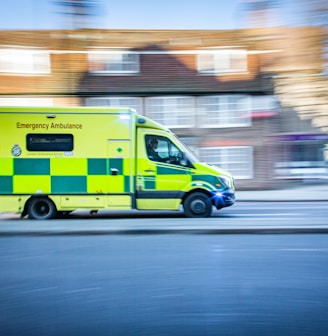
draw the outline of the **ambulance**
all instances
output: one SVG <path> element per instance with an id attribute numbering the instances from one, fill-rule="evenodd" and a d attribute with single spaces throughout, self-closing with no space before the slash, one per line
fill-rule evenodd
<path id="1" fill-rule="evenodd" d="M 32 219 L 46 220 L 77 210 L 87 210 L 95 214 L 100 210 L 183 210 L 186 217 L 207 217 L 211 215 L 213 207 L 219 209 L 232 205 L 235 201 L 234 177 L 228 171 L 200 162 L 195 156 L 169 129 L 150 119 L 136 113 L 133 109 L 118 107 L 0 107 L 0 212 L 17 213 Z"/>

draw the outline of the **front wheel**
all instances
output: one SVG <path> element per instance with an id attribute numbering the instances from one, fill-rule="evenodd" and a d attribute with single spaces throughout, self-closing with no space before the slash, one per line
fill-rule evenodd
<path id="1" fill-rule="evenodd" d="M 200 192 L 196 192 L 187 196 L 183 204 L 184 208 L 184 212 L 187 217 L 201 218 L 202 217 L 208 217 L 211 215 L 212 211 L 212 203 L 210 199 L 206 194 Z"/>
<path id="2" fill-rule="evenodd" d="M 44 220 L 47 219 L 51 219 L 55 217 L 57 212 L 54 203 L 48 198 L 32 198 L 29 203 L 28 206 L 28 214 L 29 218 L 34 219 Z"/>

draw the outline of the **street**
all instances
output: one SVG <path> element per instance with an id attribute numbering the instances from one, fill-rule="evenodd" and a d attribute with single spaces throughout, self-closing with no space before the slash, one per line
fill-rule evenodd
<path id="1" fill-rule="evenodd" d="M 134 214 L 124 218 L 100 213 L 97 218 L 84 213 L 72 214 L 70 218 L 44 222 L 6 218 L 0 220 L 0 335 L 248 335 L 325 335 L 328 327 L 328 243 L 326 234 L 300 234 L 291 232 L 275 234 L 209 234 L 205 231 L 194 229 L 201 226 L 212 227 L 223 221 L 222 225 L 243 226 L 245 221 L 255 227 L 275 223 L 278 227 L 299 221 L 301 227 L 314 222 L 317 226 L 327 214 L 327 208 L 324 203 L 242 203 L 223 212 L 218 212 L 211 218 L 193 221 L 192 231 L 181 214 L 156 216 L 149 214 L 144 218 Z M 121 223 L 131 231 L 104 231 L 105 224 L 117 226 Z M 170 231 L 146 231 L 145 226 L 163 226 L 165 221 L 169 227 Z M 97 234 L 95 228 L 89 235 L 86 228 L 92 224 L 101 231 Z M 175 235 L 172 227 L 181 225 L 186 230 L 178 229 Z M 13 232 L 8 229 L 9 224 L 14 227 Z M 63 229 L 72 225 L 73 229 Z"/>
<path id="2" fill-rule="evenodd" d="M 0 214 L 0 236 L 34 235 L 87 234 L 112 234 L 175 233 L 260 233 L 269 231 L 274 233 L 282 231 L 286 234 L 289 229 L 292 234 L 296 228 L 298 233 L 315 233 L 328 232 L 328 209 L 327 202 L 319 201 L 315 202 L 238 202 L 233 206 L 217 211 L 213 211 L 212 217 L 199 219 L 184 217 L 183 212 L 165 211 L 100 211 L 96 216 L 86 211 L 77 211 L 62 218 L 49 221 L 20 219 L 19 215 L 11 214 Z"/>

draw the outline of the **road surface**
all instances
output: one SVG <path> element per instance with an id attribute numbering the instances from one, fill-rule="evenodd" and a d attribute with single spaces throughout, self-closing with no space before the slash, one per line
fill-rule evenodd
<path id="1" fill-rule="evenodd" d="M 95 218 L 79 214 L 68 220 L 58 220 L 39 224 L 35 221 L 11 219 L 1 219 L 0 224 L 51 225 L 48 233 L 0 235 L 0 335 L 112 335 L 117 336 L 140 335 L 225 335 L 276 335 L 301 336 L 326 335 L 328 328 L 328 240 L 326 234 L 248 234 L 210 234 L 200 231 L 179 231 L 175 234 L 167 234 L 163 231 L 142 231 L 137 234 L 79 234 L 53 234 L 50 228 L 78 223 L 88 225 L 98 223 L 124 222 L 147 221 L 139 225 L 158 225 L 164 221 L 169 225 L 185 225 L 183 216 L 158 218 L 150 215 L 146 218 L 109 218 L 108 214 Z M 255 225 L 262 223 L 264 218 L 274 218 L 281 225 L 281 218 L 290 218 L 305 223 L 304 214 L 310 211 L 310 219 L 315 221 L 326 214 L 326 209 L 314 206 L 312 211 L 304 205 L 279 210 L 282 215 L 278 216 L 274 205 L 256 209 L 249 205 L 210 219 L 215 223 L 223 218 L 241 222 L 250 217 Z M 201 220 L 194 225 L 203 225 Z"/>

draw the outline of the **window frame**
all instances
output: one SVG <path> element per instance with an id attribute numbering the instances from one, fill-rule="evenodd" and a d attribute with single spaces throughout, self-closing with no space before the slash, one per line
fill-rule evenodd
<path id="1" fill-rule="evenodd" d="M 323 65 L 322 75 L 325 75 L 323 76 L 328 77 L 328 37 L 325 37 L 324 41 L 323 39 L 322 52 L 322 67 Z"/>
<path id="2" fill-rule="evenodd" d="M 138 52 L 126 50 L 103 50 L 101 51 L 89 51 L 88 54 L 89 72 L 94 74 L 115 75 L 131 75 L 140 73 L 140 55 Z M 136 59 L 132 60 L 123 60 L 124 56 L 132 56 Z M 124 65 L 129 65 L 129 63 L 133 65 L 132 69 L 124 69 Z M 113 67 L 120 66 L 123 68 L 119 69 L 110 69 L 110 64 L 113 64 Z M 121 58 L 121 61 L 118 59 Z"/>
<path id="3" fill-rule="evenodd" d="M 106 97 L 90 97 L 85 99 L 86 106 L 111 106 L 118 107 L 116 106 L 125 107 L 129 107 L 135 110 L 140 114 L 143 114 L 143 98 L 139 97 L 127 96 L 108 96 Z M 132 105 L 131 103 L 124 103 L 124 101 L 129 101 L 133 101 Z"/>
<path id="4" fill-rule="evenodd" d="M 204 75 L 210 75 L 217 74 L 221 75 L 235 73 L 244 73 L 248 71 L 248 55 L 247 50 L 243 49 L 214 49 L 212 50 L 202 50 L 197 53 L 197 70 L 199 74 Z M 235 62 L 242 63 L 242 66 L 236 66 Z M 222 67 L 222 64 L 226 64 L 226 66 Z"/>
<path id="5" fill-rule="evenodd" d="M 217 128 L 240 127 L 249 127 L 252 125 L 252 121 L 250 112 L 251 106 L 251 97 L 247 95 L 235 95 L 209 95 L 197 97 L 197 115 L 200 120 L 198 124 L 200 128 Z M 219 103 L 216 104 L 206 103 L 206 101 L 215 100 Z M 236 104 L 240 105 L 245 108 L 236 109 Z M 236 99 L 236 102 L 230 102 L 231 99 Z M 212 118 L 208 116 L 211 114 L 215 114 Z M 219 114 L 224 115 L 222 118 Z M 244 101 L 241 104 L 240 101 Z M 233 122 L 234 119 L 237 122 Z"/>
<path id="6" fill-rule="evenodd" d="M 202 161 L 207 161 L 207 163 L 218 166 L 231 172 L 235 179 L 254 179 L 254 169 L 253 146 L 214 146 L 211 147 L 207 146 L 205 147 L 199 147 L 198 152 L 199 156 Z M 248 161 L 239 161 L 229 160 L 229 157 L 236 157 L 240 158 L 240 155 L 232 154 L 231 156 L 228 151 L 240 151 L 242 148 L 246 152 L 242 154 L 244 158 L 249 159 Z M 207 150 L 222 152 L 217 155 L 212 153 L 204 155 L 203 151 Z M 238 167 L 242 166 L 244 163 L 246 166 L 245 168 L 237 170 L 238 169 L 233 169 L 232 165 L 238 165 Z M 206 160 L 205 157 L 209 157 L 214 159 L 218 157 L 220 160 Z M 244 171 L 244 174 L 240 173 Z"/>
<path id="7" fill-rule="evenodd" d="M 145 116 L 146 116 L 158 122 L 167 127 L 172 128 L 193 128 L 195 125 L 195 97 L 186 95 L 187 96 L 167 96 L 145 97 Z M 164 102 L 164 104 L 151 104 L 157 100 L 158 101 Z M 179 99 L 180 101 L 184 100 L 188 101 L 186 105 L 182 101 L 179 106 Z M 182 121 L 187 120 L 187 122 L 178 123 L 182 118 Z M 161 114 L 161 118 L 157 117 Z M 170 101 L 174 101 L 171 104 Z M 166 101 L 169 104 L 165 104 Z M 158 111 L 155 111 L 157 107 Z M 182 115 L 179 119 L 179 117 L 182 113 Z M 170 122 L 171 119 L 174 122 Z"/>
<path id="8" fill-rule="evenodd" d="M 3 96 L 5 97 L 0 97 L 0 106 L 29 106 L 34 107 L 39 106 L 43 107 L 44 106 L 54 106 L 53 98 L 37 98 L 23 97 L 19 97 L 15 96 L 13 97 Z"/>
<path id="9" fill-rule="evenodd" d="M 190 167 L 190 163 L 185 158 L 185 153 L 169 138 L 164 136 L 151 134 L 145 134 L 144 140 L 147 158 L 154 162 L 161 163 L 170 164 L 181 167 Z M 150 142 L 156 140 L 158 145 L 156 152 L 156 156 L 152 156 L 148 146 Z M 161 147 L 161 144 L 165 144 L 167 151 L 166 153 L 160 151 Z M 185 164 L 182 163 L 184 160 Z"/>
<path id="10" fill-rule="evenodd" d="M 46 50 L 24 48 L 14 47 L 0 47 L 0 73 L 7 74 L 37 75 L 45 75 L 51 73 L 51 61 L 50 52 Z"/>

